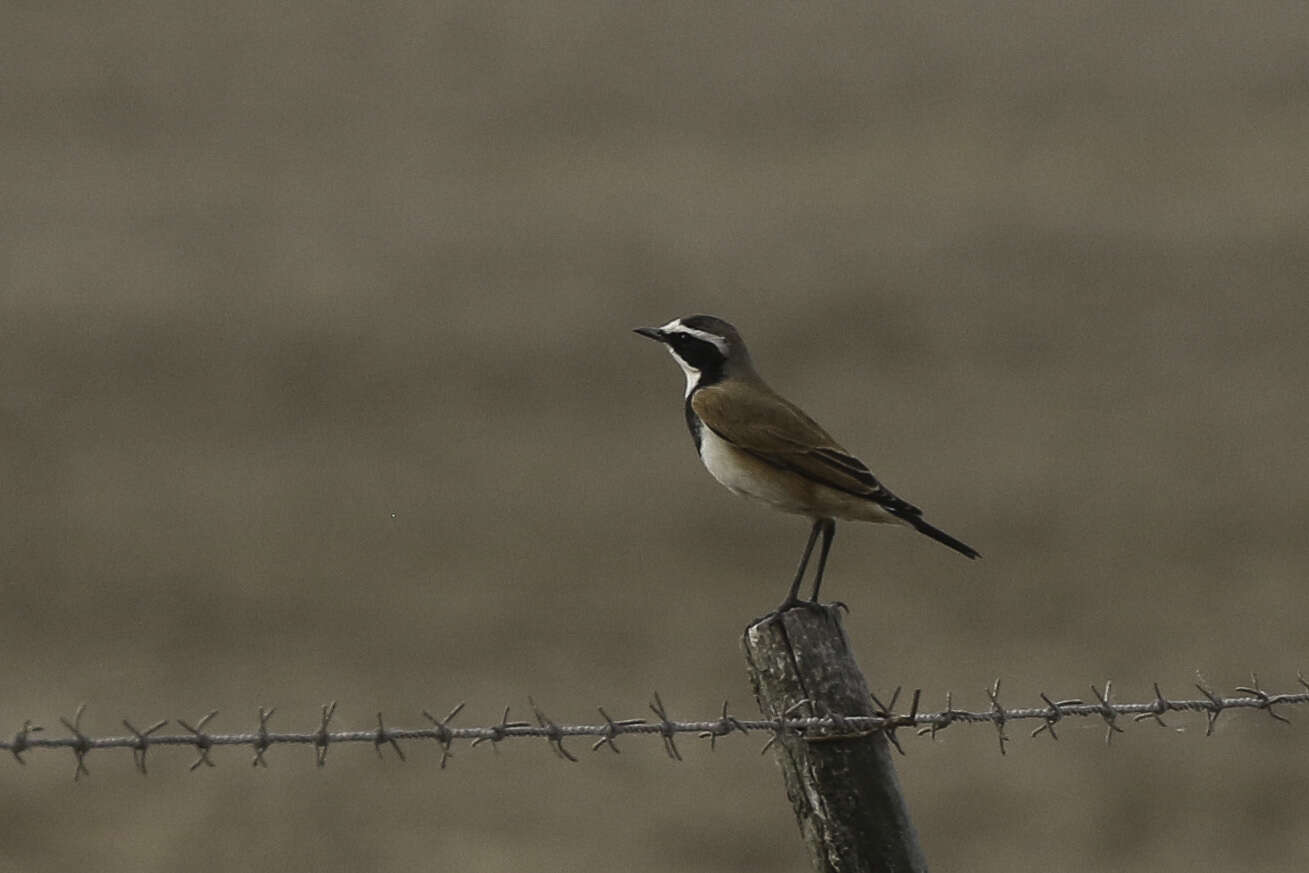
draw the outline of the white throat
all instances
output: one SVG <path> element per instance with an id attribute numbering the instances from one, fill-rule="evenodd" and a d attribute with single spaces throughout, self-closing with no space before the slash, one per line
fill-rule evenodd
<path id="1" fill-rule="evenodd" d="M 689 365 L 670 348 L 668 348 L 669 353 L 684 372 L 686 379 L 686 387 L 684 397 L 689 397 L 696 386 L 701 376 L 701 371 Z"/>

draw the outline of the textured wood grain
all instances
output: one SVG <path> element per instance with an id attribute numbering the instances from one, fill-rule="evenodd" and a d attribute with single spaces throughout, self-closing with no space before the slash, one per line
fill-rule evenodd
<path id="1" fill-rule="evenodd" d="M 886 738 L 881 733 L 852 737 L 830 736 L 784 734 L 774 745 L 789 797 L 816 871 L 827 873 L 925 873 L 927 866 L 898 784 Z M 802 699 L 811 701 L 792 715 L 876 715 L 866 683 L 855 662 L 836 607 L 801 608 L 765 618 L 747 629 L 742 642 L 752 683 L 761 712 L 768 718 L 780 716 Z"/>

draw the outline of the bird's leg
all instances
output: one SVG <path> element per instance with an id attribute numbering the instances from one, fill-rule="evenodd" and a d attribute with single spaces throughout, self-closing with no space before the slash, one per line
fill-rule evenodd
<path id="1" fill-rule="evenodd" d="M 811 603 L 817 603 L 819 590 L 822 582 L 829 551 L 834 537 L 835 521 L 830 519 L 823 519 L 816 523 L 821 525 L 823 538 L 816 572 L 816 576 L 812 594 L 810 599 Z"/>
<path id="2" fill-rule="evenodd" d="M 814 522 L 803 554 L 794 579 L 786 598 L 776 611 L 779 613 L 803 604 L 797 595 L 815 543 L 824 524 L 825 520 L 819 519 Z"/>

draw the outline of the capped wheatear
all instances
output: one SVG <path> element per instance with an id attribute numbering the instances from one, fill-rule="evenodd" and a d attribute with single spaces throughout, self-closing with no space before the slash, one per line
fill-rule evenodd
<path id="1" fill-rule="evenodd" d="M 811 518 L 813 523 L 797 572 L 779 612 L 803 604 L 797 595 L 813 548 L 821 532 L 822 541 L 811 600 L 816 603 L 837 519 L 906 525 L 970 558 L 981 557 L 975 549 L 924 521 L 921 510 L 886 489 L 860 460 L 851 455 L 804 412 L 772 390 L 758 375 L 742 338 L 733 325 L 713 316 L 696 315 L 675 319 L 660 327 L 639 327 L 635 332 L 664 344 L 686 375 L 685 418 L 702 462 L 717 481 L 736 494 L 759 500 L 777 509 Z"/>

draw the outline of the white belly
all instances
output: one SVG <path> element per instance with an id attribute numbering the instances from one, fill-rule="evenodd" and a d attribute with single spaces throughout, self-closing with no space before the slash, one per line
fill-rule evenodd
<path id="1" fill-rule="evenodd" d="M 813 482 L 797 474 L 778 469 L 737 448 L 704 427 L 701 432 L 700 457 L 706 468 L 717 481 L 734 493 L 763 502 L 781 511 L 817 518 L 833 518 L 888 523 L 901 521 L 874 502 Z"/>
<path id="2" fill-rule="evenodd" d="M 809 512 L 802 495 L 792 493 L 795 489 L 786 487 L 787 479 L 777 474 L 776 470 L 731 445 L 705 426 L 701 435 L 700 457 L 706 468 L 718 482 L 736 494 L 765 502 L 783 511 L 805 514 Z"/>

